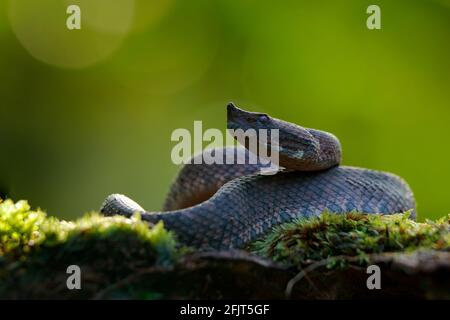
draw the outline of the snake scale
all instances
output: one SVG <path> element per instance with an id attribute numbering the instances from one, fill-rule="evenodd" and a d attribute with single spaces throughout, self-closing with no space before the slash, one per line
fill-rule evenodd
<path id="1" fill-rule="evenodd" d="M 300 217 L 315 217 L 326 211 L 339 214 L 353 211 L 378 214 L 390 214 L 411 210 L 411 218 L 415 219 L 416 204 L 411 189 L 403 179 L 390 173 L 361 168 L 339 165 L 341 161 L 341 146 L 339 140 L 328 132 L 305 128 L 261 113 L 245 111 L 230 103 L 227 107 L 227 127 L 234 129 L 279 129 L 279 163 L 283 170 L 273 175 L 261 175 L 260 170 L 263 165 L 261 160 L 254 164 L 211 164 L 195 164 L 194 160 L 183 166 L 171 187 L 166 199 L 162 212 L 147 212 L 138 204 L 126 196 L 119 194 L 113 194 L 107 197 L 101 208 L 101 212 L 106 215 L 122 215 L 129 216 L 139 211 L 143 220 L 153 224 L 162 220 L 166 228 L 174 232 L 181 243 L 200 249 L 228 249 L 245 247 L 249 243 L 259 238 L 276 226 Z M 235 159 L 248 159 L 249 151 L 243 146 L 237 146 L 205 150 L 197 156 L 203 158 L 206 154 L 213 155 L 218 151 L 224 159 L 232 154 Z"/>

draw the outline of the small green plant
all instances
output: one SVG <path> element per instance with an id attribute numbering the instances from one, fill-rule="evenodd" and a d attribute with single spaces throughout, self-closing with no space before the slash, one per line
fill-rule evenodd
<path id="1" fill-rule="evenodd" d="M 317 261 L 328 259 L 328 268 L 345 266 L 347 261 L 344 257 L 352 257 L 358 263 L 365 264 L 368 260 L 368 255 L 386 252 L 406 252 L 421 249 L 448 250 L 450 246 L 450 215 L 435 222 L 418 223 L 409 219 L 409 213 L 386 215 L 371 215 L 355 213 L 350 213 L 341 215 L 325 213 L 321 216 L 309 219 L 299 219 L 276 228 L 262 240 L 255 243 L 251 246 L 253 252 L 280 262 L 301 267 Z"/>

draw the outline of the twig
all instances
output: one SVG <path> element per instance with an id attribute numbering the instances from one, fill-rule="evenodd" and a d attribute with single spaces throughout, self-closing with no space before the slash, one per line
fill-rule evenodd
<path id="1" fill-rule="evenodd" d="M 285 294 L 286 298 L 290 298 L 293 288 L 296 284 L 304 278 L 308 278 L 308 274 L 318 268 L 325 266 L 334 260 L 343 259 L 350 263 L 358 261 L 358 257 L 351 257 L 343 255 L 337 255 L 339 256 L 334 256 L 315 262 L 299 272 L 296 276 L 289 281 L 286 287 Z M 310 282 L 312 282 L 311 279 Z"/>
<path id="2" fill-rule="evenodd" d="M 313 271 L 318 268 L 325 266 L 333 259 L 335 259 L 335 257 L 331 257 L 333 258 L 328 258 L 317 262 L 310 265 L 304 269 L 299 272 L 296 276 L 289 281 L 286 287 L 285 294 L 286 298 L 290 298 L 293 288 L 297 283 L 305 277 L 308 273 Z"/>

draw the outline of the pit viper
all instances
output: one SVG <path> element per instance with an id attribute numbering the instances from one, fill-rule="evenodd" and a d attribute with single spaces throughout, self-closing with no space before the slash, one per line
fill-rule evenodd
<path id="1" fill-rule="evenodd" d="M 121 194 L 113 194 L 107 197 L 99 210 L 105 215 L 121 215 L 130 216 L 137 212 L 141 214 L 141 219 L 153 225 L 162 220 L 165 227 L 174 233 L 181 244 L 204 250 L 212 249 L 221 250 L 241 248 L 260 238 L 275 227 L 302 217 L 306 218 L 319 216 L 325 211 L 338 214 L 348 213 L 353 211 L 370 214 L 388 214 L 411 211 L 410 218 L 415 219 L 416 205 L 412 191 L 403 179 L 393 174 L 369 169 L 340 165 L 342 156 L 341 145 L 337 137 L 328 132 L 306 128 L 270 116 L 264 113 L 244 111 L 231 103 L 227 105 L 227 129 L 254 130 L 259 133 L 261 128 L 269 131 L 277 129 L 278 137 L 279 166 L 283 169 L 275 174 L 261 174 L 263 168 L 268 163 L 259 159 L 255 162 L 248 161 L 254 153 L 249 151 L 246 143 L 228 147 L 208 149 L 197 155 L 183 166 L 172 184 L 161 212 L 148 212 L 133 200 Z M 203 160 L 207 157 L 223 158 L 223 163 L 205 164 Z"/>

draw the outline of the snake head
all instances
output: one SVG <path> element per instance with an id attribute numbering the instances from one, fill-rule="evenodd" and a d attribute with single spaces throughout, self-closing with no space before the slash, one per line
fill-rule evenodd
<path id="1" fill-rule="evenodd" d="M 320 146 L 319 141 L 311 134 L 309 130 L 295 124 L 274 118 L 265 113 L 252 112 L 241 109 L 232 103 L 227 104 L 227 128 L 235 133 L 239 130 L 246 132 L 246 136 L 256 135 L 258 139 L 258 145 L 264 145 L 269 147 L 275 144 L 279 153 L 280 165 L 287 168 L 291 168 L 307 170 L 309 165 L 319 158 Z M 237 140 L 247 148 L 249 148 L 247 143 L 249 139 L 245 139 L 244 142 L 236 138 L 236 134 L 231 133 Z M 278 139 L 272 139 L 273 133 L 276 128 L 278 135 Z M 264 141 L 261 140 L 262 136 L 261 132 L 265 132 Z"/>
<path id="2" fill-rule="evenodd" d="M 236 130 L 241 129 L 245 131 L 251 129 L 256 129 L 254 130 L 263 129 L 268 129 L 271 123 L 271 117 L 264 113 L 252 112 L 244 110 L 239 108 L 233 103 L 229 103 L 227 106 L 227 125 L 228 129 L 232 129 Z"/>

